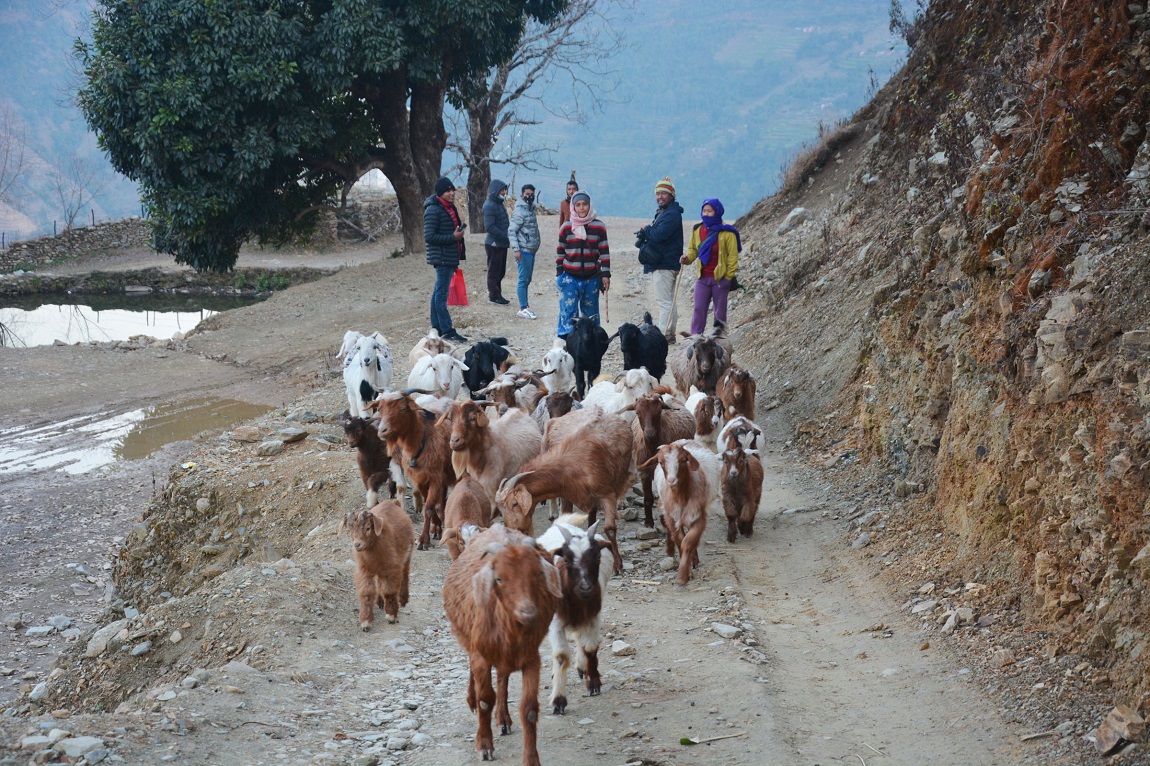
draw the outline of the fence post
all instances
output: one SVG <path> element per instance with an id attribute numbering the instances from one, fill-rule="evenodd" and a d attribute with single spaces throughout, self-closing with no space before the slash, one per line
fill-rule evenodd
<path id="1" fill-rule="evenodd" d="M 91 219 L 92 225 L 94 228 L 95 224 L 95 217 L 94 208 L 90 210 L 91 214 Z"/>
<path id="2" fill-rule="evenodd" d="M 53 229 L 54 233 L 53 235 L 54 237 L 58 235 L 57 228 L 57 222 L 55 219 L 53 222 Z"/>

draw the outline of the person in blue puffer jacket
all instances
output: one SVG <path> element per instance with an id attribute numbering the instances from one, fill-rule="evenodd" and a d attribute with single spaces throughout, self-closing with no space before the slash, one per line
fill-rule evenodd
<path id="1" fill-rule="evenodd" d="M 508 236 L 509 218 L 504 204 L 508 189 L 508 183 L 494 178 L 489 185 L 489 194 L 483 205 L 483 219 L 486 232 L 485 247 L 488 265 L 487 286 L 490 302 L 501 305 L 506 305 L 510 302 L 502 296 L 501 282 L 505 274 L 507 254 L 510 244 Z"/>
<path id="2" fill-rule="evenodd" d="M 455 188 L 450 179 L 444 177 L 437 180 L 434 187 L 434 194 L 424 201 L 424 236 L 426 248 L 426 262 L 435 269 L 436 278 L 430 301 L 430 313 L 431 325 L 444 339 L 459 343 L 467 342 L 466 338 L 458 333 L 454 328 L 447 304 L 448 293 L 451 280 L 461 261 L 465 259 L 464 226 L 458 211 L 454 206 Z"/>

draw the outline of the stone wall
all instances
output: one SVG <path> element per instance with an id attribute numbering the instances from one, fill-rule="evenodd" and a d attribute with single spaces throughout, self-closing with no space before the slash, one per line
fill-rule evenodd
<path id="1" fill-rule="evenodd" d="M 0 252 L 0 273 L 10 272 L 18 268 L 31 269 L 46 267 L 55 262 L 103 251 L 125 249 L 146 249 L 151 247 L 150 234 L 146 222 L 138 218 L 129 218 L 61 232 L 56 236 L 45 236 L 37 239 L 17 242 Z"/>

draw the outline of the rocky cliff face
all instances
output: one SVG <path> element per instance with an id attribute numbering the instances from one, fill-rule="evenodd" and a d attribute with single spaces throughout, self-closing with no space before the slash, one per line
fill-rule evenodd
<path id="1" fill-rule="evenodd" d="M 904 546 L 906 568 L 938 566 L 943 579 L 988 583 L 1001 603 L 1020 607 L 1033 626 L 1051 632 L 1057 651 L 1081 653 L 1130 694 L 1150 690 L 1147 668 L 1150 559 L 1150 193 L 1150 39 L 1147 13 L 1137 4 L 1014 0 L 990 4 L 936 0 L 912 30 L 913 51 L 905 68 L 823 150 L 799 159 L 797 192 L 764 200 L 740 222 L 751 248 L 744 272 L 760 310 L 733 319 L 767 368 L 761 395 L 836 472 L 858 460 L 906 510 L 905 530 L 939 530 L 936 544 Z M 810 211 L 810 220 L 780 235 L 784 216 L 799 204 Z"/>

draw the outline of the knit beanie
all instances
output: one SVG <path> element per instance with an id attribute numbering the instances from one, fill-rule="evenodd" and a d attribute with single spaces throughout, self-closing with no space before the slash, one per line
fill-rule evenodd
<path id="1" fill-rule="evenodd" d="M 576 201 L 582 200 L 586 201 L 589 205 L 591 201 L 590 195 L 584 191 L 578 191 L 572 196 L 571 200 L 571 204 L 574 205 Z"/>
<path id="2" fill-rule="evenodd" d="M 455 187 L 451 180 L 445 177 L 441 177 L 435 182 L 434 191 L 437 196 L 441 196 L 449 191 L 455 190 Z"/>
<path id="3" fill-rule="evenodd" d="M 656 184 L 655 191 L 656 194 L 660 192 L 668 192 L 672 197 L 676 196 L 674 185 L 669 177 L 665 177 Z"/>

